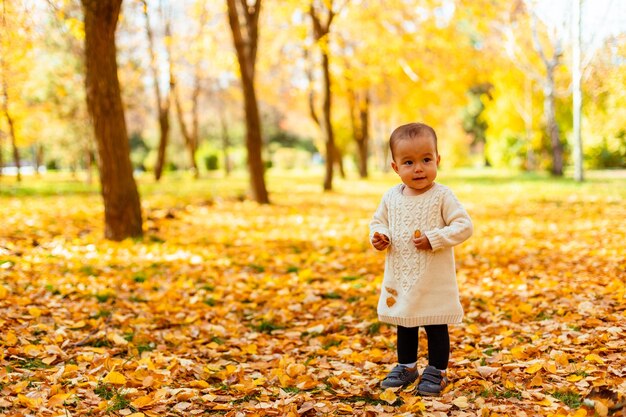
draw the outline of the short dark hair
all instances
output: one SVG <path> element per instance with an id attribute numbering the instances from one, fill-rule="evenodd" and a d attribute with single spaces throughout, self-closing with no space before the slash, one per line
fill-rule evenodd
<path id="1" fill-rule="evenodd" d="M 402 125 L 396 128 L 391 134 L 389 142 L 392 158 L 394 157 L 394 147 L 397 142 L 401 140 L 410 139 L 427 136 L 433 138 L 435 143 L 435 149 L 438 153 L 437 144 L 437 136 L 435 130 L 431 127 L 423 123 L 407 123 L 409 124 Z"/>

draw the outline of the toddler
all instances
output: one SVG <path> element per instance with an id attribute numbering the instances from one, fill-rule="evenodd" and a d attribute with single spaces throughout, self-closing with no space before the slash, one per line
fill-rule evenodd
<path id="1" fill-rule="evenodd" d="M 463 315 L 456 278 L 453 247 L 467 240 L 473 232 L 472 222 L 467 212 L 450 189 L 435 182 L 440 158 L 437 147 L 436 133 L 430 126 L 420 123 L 411 123 L 396 128 L 390 138 L 392 159 L 391 166 L 403 182 L 386 191 L 370 223 L 370 239 L 373 246 L 380 251 L 387 249 L 383 282 L 377 310 L 380 321 L 397 326 L 397 348 L 398 362 L 381 383 L 382 388 L 405 386 L 414 382 L 420 376 L 417 369 L 418 337 L 419 327 L 425 327 L 428 343 L 428 363 L 417 386 L 417 392 L 422 395 L 439 395 L 447 384 L 446 370 L 448 366 L 450 347 L 448 325 L 461 322 Z"/>

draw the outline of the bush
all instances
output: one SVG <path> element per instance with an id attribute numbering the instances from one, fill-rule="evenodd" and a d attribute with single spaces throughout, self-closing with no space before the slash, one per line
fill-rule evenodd
<path id="1" fill-rule="evenodd" d="M 219 169 L 219 159 L 217 155 L 213 154 L 206 156 L 204 160 L 206 169 L 210 171 L 214 171 Z"/>

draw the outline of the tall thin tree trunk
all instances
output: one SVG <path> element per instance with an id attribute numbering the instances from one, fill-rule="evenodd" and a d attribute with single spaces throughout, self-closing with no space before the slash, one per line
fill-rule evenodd
<path id="1" fill-rule="evenodd" d="M 240 0 L 238 8 L 236 0 L 227 0 L 229 22 L 240 68 L 242 86 L 244 97 L 244 106 L 246 125 L 246 138 L 247 158 L 252 196 L 259 204 L 269 204 L 269 198 L 265 183 L 265 169 L 262 157 L 262 145 L 261 124 L 254 82 L 257 46 L 258 42 L 258 22 L 261 6 L 261 0 L 256 0 L 251 4 L 246 0 Z M 241 28 L 245 23 L 244 32 Z"/>
<path id="2" fill-rule="evenodd" d="M 328 53 L 323 50 L 322 55 L 323 89 L 322 122 L 323 131 L 325 138 L 326 151 L 327 155 L 326 162 L 326 168 L 324 182 L 324 191 L 330 191 L 333 189 L 333 166 L 335 161 L 339 162 L 338 153 L 336 149 L 331 117 L 332 111 L 332 98 L 331 91 L 330 66 Z"/>
<path id="3" fill-rule="evenodd" d="M 356 114 L 352 117 L 356 120 L 353 123 L 354 137 L 356 142 L 357 148 L 358 166 L 359 176 L 364 179 L 368 177 L 368 166 L 367 162 L 369 149 L 369 93 L 365 92 L 364 98 L 355 99 L 355 113 L 358 113 L 358 120 Z"/>
<path id="4" fill-rule="evenodd" d="M 572 68 L 573 90 L 573 134 L 574 156 L 574 167 L 575 165 L 574 179 L 579 182 L 584 181 L 583 162 L 583 143 L 581 134 L 582 108 L 581 75 L 581 0 L 572 0 L 573 6 L 573 20 L 572 24 L 573 34 Z"/>
<path id="5" fill-rule="evenodd" d="M 200 90 L 200 82 L 197 77 L 192 96 L 192 118 L 191 129 L 186 123 L 180 97 L 180 92 L 177 84 L 174 83 L 174 79 L 172 76 L 172 90 L 175 106 L 177 116 L 183 137 L 185 141 L 185 146 L 187 150 L 194 175 L 194 178 L 199 178 L 199 171 L 196 159 L 196 153 L 198 148 L 199 136 L 198 105 Z"/>
<path id="6" fill-rule="evenodd" d="M 320 123 L 325 141 L 326 155 L 325 174 L 323 186 L 324 191 L 331 191 L 333 187 L 333 167 L 335 162 L 340 162 L 335 143 L 334 134 L 332 126 L 332 99 L 331 92 L 330 59 L 328 51 L 328 47 L 330 28 L 332 21 L 335 16 L 333 9 L 333 1 L 324 4 L 324 11 L 326 12 L 325 21 L 322 21 L 312 1 L 309 6 L 309 12 L 312 20 L 314 39 L 321 45 L 323 82 L 322 93 L 322 113 Z"/>
<path id="7" fill-rule="evenodd" d="M 230 162 L 229 152 L 230 142 L 230 137 L 225 115 L 223 111 L 221 111 L 220 116 L 221 132 L 222 144 L 223 162 L 224 166 L 225 176 L 229 176 L 231 171 Z"/>
<path id="8" fill-rule="evenodd" d="M 3 156 L 3 146 L 4 134 L 1 130 L 0 133 L 0 178 L 2 178 L 3 174 L 4 161 Z"/>
<path id="9" fill-rule="evenodd" d="M 81 0 L 84 12 L 86 85 L 87 106 L 92 120 L 99 156 L 100 177 L 105 215 L 105 238 L 113 240 L 122 240 L 128 237 L 140 237 L 142 233 L 142 221 L 140 199 L 134 178 L 130 156 L 130 147 L 126 127 L 117 70 L 115 35 L 122 0 Z"/>
<path id="10" fill-rule="evenodd" d="M 561 141 L 559 129 L 556 119 L 555 108 L 555 95 L 554 70 L 553 66 L 548 68 L 548 74 L 544 86 L 544 113 L 546 121 L 546 127 L 551 144 L 553 164 L 551 170 L 552 174 L 558 176 L 563 176 L 563 145 Z"/>
<path id="11" fill-rule="evenodd" d="M 169 128 L 169 118 L 170 98 L 171 88 L 163 99 L 159 83 L 159 72 L 156 60 L 156 54 L 154 46 L 154 38 L 150 24 L 147 0 L 142 0 L 144 13 L 146 24 L 146 32 L 149 46 L 150 62 L 150 66 L 152 74 L 157 105 L 159 128 L 160 133 L 157 160 L 155 167 L 155 178 L 158 182 L 162 176 L 166 160 L 166 154 L 168 142 Z M 169 82 L 171 85 L 172 79 L 172 64 L 169 58 Z M 169 21 L 166 24 L 166 36 L 169 36 Z"/>
<path id="12" fill-rule="evenodd" d="M 9 109 L 9 103 L 8 84 L 6 78 L 7 68 L 3 57 L 0 57 L 0 64 L 2 68 L 3 77 L 2 82 L 3 104 L 3 111 L 9 127 L 9 136 L 12 149 L 14 162 L 16 166 L 17 174 L 17 181 L 21 183 L 21 164 L 15 129 L 14 120 Z"/>
<path id="13" fill-rule="evenodd" d="M 560 62 L 562 54 L 561 39 L 557 40 L 551 57 L 548 58 L 539 40 L 537 25 L 538 17 L 533 13 L 531 13 L 531 26 L 533 45 L 535 49 L 538 53 L 546 69 L 546 75 L 543 82 L 544 100 L 544 114 L 547 132 L 550 139 L 552 152 L 552 166 L 551 171 L 553 175 L 559 176 L 563 176 L 563 145 L 561 141 L 558 124 L 556 119 L 555 104 L 555 93 L 556 86 L 554 78 L 555 71 Z"/>

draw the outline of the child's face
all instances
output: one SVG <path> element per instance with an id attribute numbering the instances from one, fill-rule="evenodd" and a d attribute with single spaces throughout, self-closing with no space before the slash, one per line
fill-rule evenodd
<path id="1" fill-rule="evenodd" d="M 408 192 L 413 195 L 418 195 L 430 189 L 437 175 L 437 169 L 439 164 L 440 158 L 436 150 L 434 139 L 428 136 L 420 136 L 415 138 L 399 140 L 395 145 L 394 150 L 394 158 L 391 164 L 393 169 L 400 177 L 402 181 L 408 188 Z"/>

